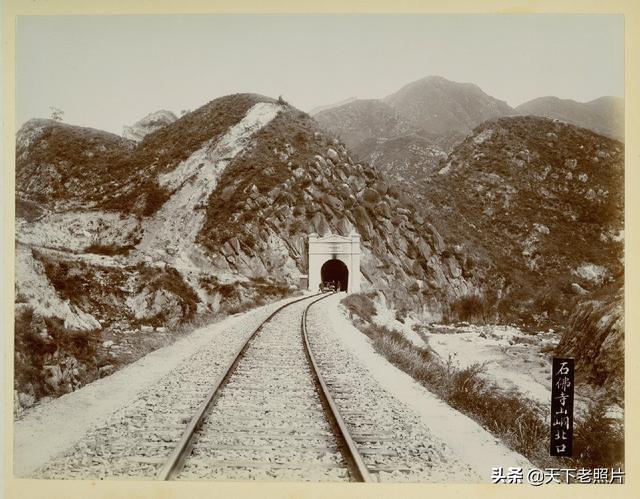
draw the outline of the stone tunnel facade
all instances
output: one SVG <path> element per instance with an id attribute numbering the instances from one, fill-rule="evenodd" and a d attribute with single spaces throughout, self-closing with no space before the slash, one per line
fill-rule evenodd
<path id="1" fill-rule="evenodd" d="M 359 292 L 361 280 L 360 265 L 360 235 L 353 231 L 349 236 L 331 235 L 320 237 L 316 234 L 310 234 L 309 239 L 309 253 L 308 290 L 317 291 L 323 281 L 339 283 L 342 290 L 351 293 Z"/>

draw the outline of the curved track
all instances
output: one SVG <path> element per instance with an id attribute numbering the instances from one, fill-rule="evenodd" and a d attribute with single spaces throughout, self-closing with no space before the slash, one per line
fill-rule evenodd
<path id="1" fill-rule="evenodd" d="M 306 315 L 308 307 L 329 295 L 314 295 L 287 304 L 279 308 L 257 327 L 238 351 L 225 373 L 213 387 L 191 420 L 170 456 L 156 476 L 157 480 L 186 479 L 257 479 L 353 481 L 371 481 L 370 476 L 317 366 L 307 338 Z"/>

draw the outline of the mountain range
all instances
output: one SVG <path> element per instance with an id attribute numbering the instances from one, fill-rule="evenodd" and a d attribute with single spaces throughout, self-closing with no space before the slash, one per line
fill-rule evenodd
<path id="1" fill-rule="evenodd" d="M 397 181 L 406 183 L 425 174 L 430 174 L 456 145 L 478 125 L 491 118 L 518 115 L 531 115 L 558 119 L 618 140 L 624 140 L 624 100 L 617 97 L 605 97 L 586 103 L 549 97 L 535 99 L 514 108 L 484 92 L 475 84 L 454 82 L 438 76 L 429 76 L 406 85 L 394 93 L 382 99 L 354 100 L 313 113 L 314 118 L 326 129 L 338 135 L 359 158 L 372 164 Z"/>

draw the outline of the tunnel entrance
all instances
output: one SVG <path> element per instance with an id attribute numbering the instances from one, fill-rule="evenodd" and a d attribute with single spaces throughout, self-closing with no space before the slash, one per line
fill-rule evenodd
<path id="1" fill-rule="evenodd" d="M 360 267 L 360 237 L 354 230 L 348 235 L 330 234 L 320 237 L 314 233 L 308 235 L 308 290 L 315 292 L 322 288 L 322 284 L 331 281 L 340 282 L 340 289 L 349 293 L 358 293 L 360 289 L 361 276 Z"/>
<path id="2" fill-rule="evenodd" d="M 321 283 L 328 283 L 335 282 L 338 290 L 341 291 L 348 291 L 348 286 L 349 272 L 347 266 L 341 261 L 337 259 L 331 259 L 324 263 L 321 268 Z"/>

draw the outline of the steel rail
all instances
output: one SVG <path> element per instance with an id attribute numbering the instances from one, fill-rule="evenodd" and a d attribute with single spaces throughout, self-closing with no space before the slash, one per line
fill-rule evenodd
<path id="1" fill-rule="evenodd" d="M 220 376 L 215 384 L 199 407 L 195 415 L 187 426 L 176 446 L 163 466 L 156 475 L 155 480 L 172 480 L 181 470 L 194 445 L 196 432 L 203 420 L 206 413 L 213 403 L 220 388 L 228 379 L 246 350 L 250 342 L 263 327 L 267 323 L 278 313 L 285 308 L 291 305 L 318 295 L 317 294 L 291 301 L 277 308 L 263 321 L 256 328 L 236 351 L 233 358 L 234 360 L 230 363 L 222 376 Z"/>
<path id="2" fill-rule="evenodd" d="M 343 453 L 352 474 L 356 481 L 367 482 L 374 482 L 354 441 L 350 434 L 337 406 L 319 369 L 316 361 L 309 344 L 306 321 L 307 313 L 310 307 L 325 298 L 325 295 L 319 299 L 315 300 L 305 307 L 302 318 L 302 333 L 305 347 L 310 364 L 315 377 L 320 388 L 321 399 L 332 419 L 335 427 L 338 429 L 339 435 L 346 446 L 346 449 L 343 448 Z"/>

